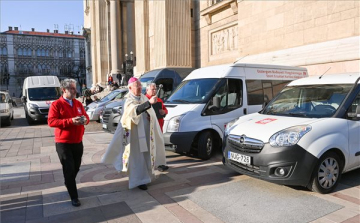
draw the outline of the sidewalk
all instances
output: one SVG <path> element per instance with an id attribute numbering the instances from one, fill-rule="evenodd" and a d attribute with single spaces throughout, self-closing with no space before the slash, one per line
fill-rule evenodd
<path id="1" fill-rule="evenodd" d="M 0 151 L 1 161 L 1 222 L 7 223 L 16 222 L 138 222 L 154 223 L 167 222 L 349 222 L 360 222 L 360 176 L 360 171 L 354 171 L 344 176 L 337 191 L 329 195 L 322 195 L 313 193 L 301 188 L 292 188 L 273 184 L 236 173 L 222 166 L 220 154 L 208 161 L 202 161 L 192 157 L 184 156 L 167 151 L 167 160 L 170 167 L 169 172 L 157 173 L 158 179 L 149 185 L 149 189 L 145 191 L 137 189 L 128 190 L 128 179 L 125 174 L 117 173 L 111 165 L 102 165 L 100 159 L 113 135 L 102 132 L 86 132 L 84 138 L 84 154 L 81 169 L 77 177 L 79 194 L 82 205 L 78 208 L 71 206 L 65 187 L 62 172 L 53 141 L 53 130 L 45 125 L 4 128 L 0 130 L 1 147 Z"/>

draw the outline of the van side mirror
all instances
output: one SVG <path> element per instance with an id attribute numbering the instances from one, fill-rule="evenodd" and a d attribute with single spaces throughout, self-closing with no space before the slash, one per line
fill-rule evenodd
<path id="1" fill-rule="evenodd" d="M 357 105 L 355 113 L 353 112 L 348 112 L 347 115 L 348 117 L 354 120 L 360 120 L 360 105 Z"/>
<path id="2" fill-rule="evenodd" d="M 212 105 L 208 107 L 210 108 L 207 109 L 212 110 L 218 110 L 220 107 L 220 97 L 214 96 L 216 97 L 213 97 L 212 101 Z"/>
<path id="3" fill-rule="evenodd" d="M 26 96 L 22 96 L 21 99 L 22 102 L 25 103 L 26 103 L 27 99 Z"/>

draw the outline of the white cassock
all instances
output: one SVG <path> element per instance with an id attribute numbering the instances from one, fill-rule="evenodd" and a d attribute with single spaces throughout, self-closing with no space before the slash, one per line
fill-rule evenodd
<path id="1" fill-rule="evenodd" d="M 131 189 L 140 185 L 150 183 L 155 177 L 154 171 L 157 166 L 166 164 L 163 136 L 154 111 L 152 107 L 137 116 L 136 111 L 137 106 L 148 101 L 147 97 L 143 95 L 136 97 L 130 92 L 125 96 L 126 100 L 123 110 L 124 112 L 112 139 L 101 161 L 102 163 L 109 164 L 113 164 L 117 171 L 127 172 L 129 175 L 129 188 Z"/>

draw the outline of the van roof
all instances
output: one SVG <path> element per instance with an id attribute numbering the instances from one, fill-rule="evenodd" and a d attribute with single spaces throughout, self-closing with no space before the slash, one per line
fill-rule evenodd
<path id="1" fill-rule="evenodd" d="M 60 87 L 60 83 L 58 77 L 56 76 L 30 76 L 25 79 L 25 86 L 28 88 L 47 87 Z"/>
<path id="2" fill-rule="evenodd" d="M 192 79 L 215 78 L 221 78 L 227 76 L 242 76 L 249 75 L 256 78 L 253 73 L 254 72 L 246 72 L 249 74 L 241 73 L 232 73 L 230 72 L 233 67 L 235 67 L 250 68 L 254 70 L 258 69 L 279 70 L 296 71 L 300 73 L 306 73 L 306 77 L 307 75 L 307 69 L 302 67 L 286 66 L 276 65 L 258 64 L 240 63 L 236 63 L 234 64 L 229 64 L 219 65 L 204 67 L 197 69 L 190 73 L 185 79 L 186 80 Z M 296 79 L 291 77 L 290 80 Z"/>
<path id="3" fill-rule="evenodd" d="M 320 75 L 316 76 L 312 76 L 292 81 L 288 86 L 305 85 L 312 85 L 331 84 L 354 84 L 356 80 L 360 77 L 359 73 L 342 73 L 340 74 L 324 74 L 319 80 Z"/>

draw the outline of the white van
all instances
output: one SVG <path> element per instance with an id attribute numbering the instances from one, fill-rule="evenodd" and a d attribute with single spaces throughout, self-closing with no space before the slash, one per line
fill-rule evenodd
<path id="1" fill-rule="evenodd" d="M 11 120 L 15 119 L 14 118 L 13 100 L 9 94 L 9 93 L 4 91 L 0 91 L 0 110 L 1 124 L 4 125 L 11 125 Z"/>
<path id="2" fill-rule="evenodd" d="M 53 101 L 58 99 L 62 94 L 60 88 L 60 84 L 59 80 L 57 76 L 30 76 L 24 80 L 22 96 L 22 101 L 24 104 L 25 113 L 27 121 L 30 125 L 35 122 L 46 121 L 48 116 L 49 107 Z"/>
<path id="3" fill-rule="evenodd" d="M 224 164 L 237 172 L 280 184 L 305 186 L 314 191 L 321 193 L 329 193 L 335 188 L 339 181 L 341 174 L 360 167 L 360 96 L 359 73 L 349 74 L 315 76 L 293 81 L 276 96 L 261 112 L 241 117 L 233 124 L 229 124 L 225 132 L 223 152 L 224 158 Z"/>
<path id="4" fill-rule="evenodd" d="M 168 99 L 165 105 L 168 110 L 168 114 L 165 118 L 163 128 L 165 145 L 173 148 L 177 152 L 188 152 L 191 150 L 197 150 L 198 156 L 202 159 L 209 159 L 214 148 L 221 148 L 225 124 L 234 119 L 243 115 L 260 111 L 264 103 L 269 101 L 285 86 L 292 80 L 308 76 L 306 69 L 297 67 L 253 64 L 240 64 L 223 65 L 201 68 L 193 71 L 187 76 Z"/>

